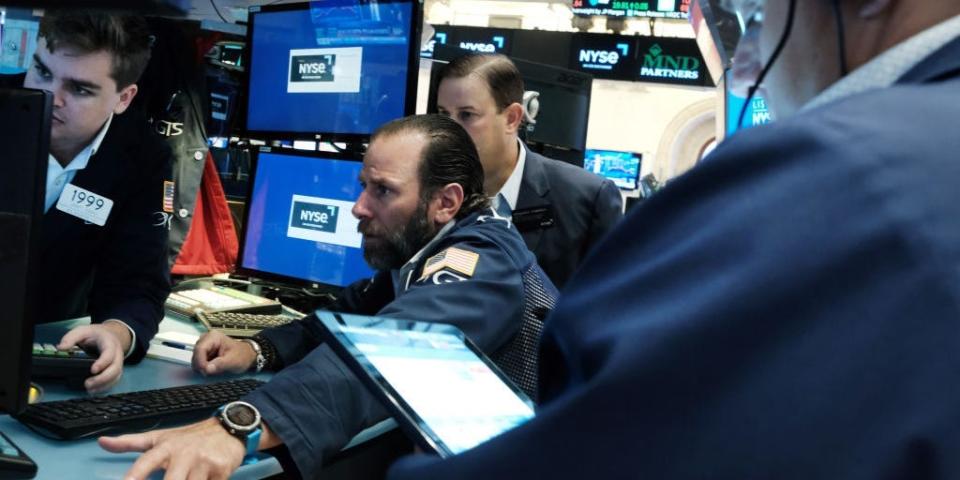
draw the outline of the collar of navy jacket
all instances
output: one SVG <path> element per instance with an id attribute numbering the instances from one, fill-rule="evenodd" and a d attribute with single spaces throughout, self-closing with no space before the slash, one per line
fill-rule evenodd
<path id="1" fill-rule="evenodd" d="M 899 79 L 897 83 L 902 84 L 932 82 L 939 81 L 960 76 L 960 36 L 941 48 L 936 52 L 925 59 Z"/>

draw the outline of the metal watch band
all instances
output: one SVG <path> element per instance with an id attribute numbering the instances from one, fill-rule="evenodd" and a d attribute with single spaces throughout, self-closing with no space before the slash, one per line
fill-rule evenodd
<path id="1" fill-rule="evenodd" d="M 248 343 L 252 347 L 256 354 L 256 358 L 254 367 L 256 372 L 261 372 L 266 365 L 266 360 L 262 352 L 262 350 L 258 342 L 252 339 L 241 339 L 241 341 Z"/>

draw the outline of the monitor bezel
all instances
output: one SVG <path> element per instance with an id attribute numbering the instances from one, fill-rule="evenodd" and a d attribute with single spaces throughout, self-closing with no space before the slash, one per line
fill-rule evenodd
<path id="1" fill-rule="evenodd" d="M 247 47 L 243 54 L 244 67 L 242 74 L 242 92 L 238 107 L 240 133 L 247 138 L 269 141 L 278 140 L 305 140 L 329 142 L 361 143 L 367 142 L 372 133 L 352 133 L 312 131 L 258 130 L 249 129 L 248 114 L 250 90 L 250 77 L 253 66 L 253 38 L 257 16 L 264 13 L 273 13 L 285 11 L 304 10 L 308 11 L 312 2 L 301 2 L 272 5 L 250 6 L 248 12 L 248 22 L 245 39 Z M 423 0 L 378 0 L 379 3 L 411 3 L 410 41 L 408 47 L 407 82 L 404 103 L 403 117 L 414 114 L 416 107 L 417 83 L 419 76 L 419 55 L 423 18 Z"/>
<path id="2" fill-rule="evenodd" d="M 302 150 L 288 148 L 262 147 L 251 152 L 251 162 L 248 180 L 246 200 L 244 204 L 242 223 L 240 231 L 239 247 L 235 271 L 236 274 L 263 280 L 305 287 L 319 287 L 326 290 L 337 291 L 345 287 L 337 285 L 250 268 L 243 265 L 243 260 L 246 247 L 246 237 L 248 229 L 251 201 L 256 180 L 260 153 L 271 153 L 304 157 L 320 160 L 341 160 L 362 163 L 364 155 L 358 152 L 334 152 Z"/>
<path id="3" fill-rule="evenodd" d="M 639 152 L 594 148 L 588 148 L 584 150 L 583 165 L 584 170 L 586 171 L 586 161 L 590 152 L 601 152 L 626 153 L 638 158 L 639 162 L 638 163 L 637 173 L 634 178 L 634 188 L 625 188 L 618 185 L 617 186 L 620 190 L 628 192 L 636 191 L 640 189 L 640 175 L 643 163 L 643 154 Z M 614 180 L 600 174 L 595 174 L 598 176 L 615 183 Z"/>

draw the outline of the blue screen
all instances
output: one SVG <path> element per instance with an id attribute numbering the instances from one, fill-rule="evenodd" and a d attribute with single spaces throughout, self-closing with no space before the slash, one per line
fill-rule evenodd
<path id="1" fill-rule="evenodd" d="M 611 180 L 621 189 L 632 190 L 637 189 L 637 182 L 641 161 L 641 156 L 635 153 L 627 152 L 587 149 L 585 155 L 584 166 L 586 170 Z"/>
<path id="2" fill-rule="evenodd" d="M 302 9 L 254 13 L 249 71 L 247 129 L 253 131 L 298 132 L 313 134 L 369 134 L 382 124 L 403 116 L 408 78 L 408 63 L 412 8 L 412 3 L 361 3 L 357 1 L 330 0 L 305 4 Z"/>
<path id="3" fill-rule="evenodd" d="M 244 245 L 241 266 L 246 269 L 330 285 L 345 286 L 356 280 L 372 276 L 372 271 L 364 261 L 361 248 L 362 237 L 357 230 L 358 222 L 351 213 L 352 206 L 361 193 L 358 176 L 363 163 L 356 161 L 303 156 L 294 154 L 260 152 L 256 166 L 245 226 Z"/>

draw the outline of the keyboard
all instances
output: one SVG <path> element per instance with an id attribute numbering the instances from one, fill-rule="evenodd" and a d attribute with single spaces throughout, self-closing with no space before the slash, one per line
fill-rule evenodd
<path id="1" fill-rule="evenodd" d="M 74 383 L 79 382 L 81 387 L 84 380 L 91 375 L 91 367 L 97 359 L 79 348 L 75 348 L 64 351 L 57 350 L 53 344 L 47 343 L 33 343 L 31 377 L 38 378 L 63 380 Z"/>
<path id="2" fill-rule="evenodd" d="M 230 312 L 198 312 L 197 319 L 209 330 L 217 330 L 231 337 L 247 338 L 252 337 L 264 329 L 283 325 L 296 319 L 292 317 L 283 315 L 270 315 Z"/>
<path id="3" fill-rule="evenodd" d="M 220 406 L 238 399 L 265 383 L 251 378 L 219 382 L 109 395 L 101 397 L 88 397 L 59 401 L 45 402 L 29 405 L 26 410 L 15 418 L 30 427 L 57 438 L 72 439 L 107 433 L 113 434 L 148 430 L 156 427 L 187 423 L 207 418 Z"/>

